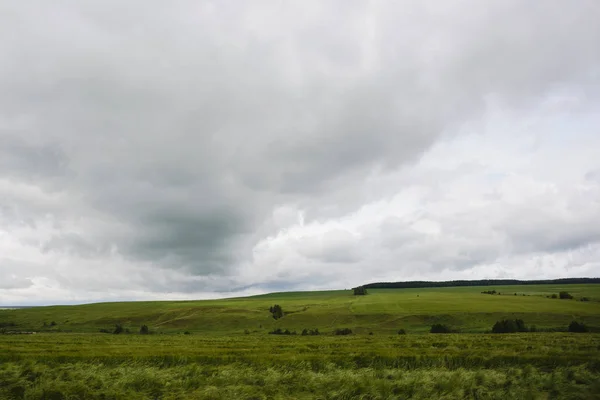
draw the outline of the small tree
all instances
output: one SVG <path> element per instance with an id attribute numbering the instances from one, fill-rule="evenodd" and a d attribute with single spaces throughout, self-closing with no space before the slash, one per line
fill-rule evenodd
<path id="1" fill-rule="evenodd" d="M 269 309 L 272 314 L 273 318 L 277 320 L 278 319 L 282 318 L 284 315 L 284 313 L 281 306 L 276 304 Z"/>
<path id="2" fill-rule="evenodd" d="M 363 286 L 358 286 L 360 287 L 353 288 L 353 291 L 354 295 L 367 295 L 367 289 Z"/>
<path id="3" fill-rule="evenodd" d="M 123 333 L 124 330 L 121 324 L 120 323 L 115 325 L 115 330 L 113 332 L 114 334 L 118 334 Z"/>
<path id="4" fill-rule="evenodd" d="M 140 328 L 140 329 L 139 333 L 142 334 L 149 334 L 149 329 L 147 325 L 142 325 Z"/>

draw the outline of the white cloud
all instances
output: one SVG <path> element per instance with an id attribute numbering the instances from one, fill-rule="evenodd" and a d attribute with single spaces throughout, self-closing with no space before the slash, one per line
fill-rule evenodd
<path id="1" fill-rule="evenodd" d="M 277 6 L 262 1 L 232 6 L 180 0 L 166 6 L 138 1 L 89 4 L 67 0 L 51 4 L 42 1 L 0 4 L 0 95 L 0 303 L 80 301 L 105 299 L 215 296 L 292 288 L 335 288 L 380 279 L 445 279 L 457 277 L 555 277 L 592 273 L 599 237 L 600 165 L 597 160 L 600 92 L 600 9 L 593 0 L 567 4 L 561 1 L 465 1 L 443 4 L 437 1 L 298 3 Z"/>

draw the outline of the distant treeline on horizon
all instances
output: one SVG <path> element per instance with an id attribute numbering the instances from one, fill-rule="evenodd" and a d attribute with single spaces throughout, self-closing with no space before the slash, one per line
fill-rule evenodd
<path id="1" fill-rule="evenodd" d="M 562 279 L 539 280 L 524 280 L 502 279 L 474 280 L 435 281 L 418 281 L 396 282 L 383 282 L 367 284 L 363 286 L 368 289 L 381 289 L 404 288 L 417 288 L 440 287 L 478 286 L 498 286 L 521 285 L 565 284 L 600 284 L 600 278 L 560 278 Z"/>

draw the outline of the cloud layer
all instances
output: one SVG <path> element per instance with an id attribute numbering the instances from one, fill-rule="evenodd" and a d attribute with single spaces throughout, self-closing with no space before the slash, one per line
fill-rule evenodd
<path id="1" fill-rule="evenodd" d="M 123 299 L 207 297 L 277 290 L 349 287 L 366 281 L 385 280 L 597 275 L 600 246 L 599 98 L 600 90 L 600 5 L 592 0 L 566 4 L 560 1 L 459 1 L 451 5 L 433 1 L 371 2 L 222 3 L 178 1 L 163 5 L 141 1 L 89 3 L 65 0 L 51 4 L 40 1 L 0 4 L 0 96 L 0 303 L 13 304 Z"/>

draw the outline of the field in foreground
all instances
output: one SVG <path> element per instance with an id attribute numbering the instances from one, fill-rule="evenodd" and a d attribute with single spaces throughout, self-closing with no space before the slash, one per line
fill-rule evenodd
<path id="1" fill-rule="evenodd" d="M 600 393 L 600 334 L 536 333 L 496 335 L 486 334 L 310 336 L 281 336 L 254 334 L 234 337 L 191 335 L 116 335 L 64 334 L 0 335 L 0 398 L 5 399 L 339 399 L 451 398 L 530 399 L 540 398 L 593 399 Z"/>
<path id="2" fill-rule="evenodd" d="M 117 322 L 134 332 L 138 331 L 141 325 L 146 325 L 154 332 L 174 333 L 187 331 L 215 335 L 240 335 L 246 330 L 265 333 L 275 328 L 297 330 L 318 328 L 322 332 L 329 332 L 336 328 L 347 327 L 360 334 L 374 333 L 391 334 L 402 328 L 409 333 L 425 333 L 433 323 L 443 323 L 463 332 L 487 332 L 495 322 L 503 318 L 521 318 L 528 324 L 544 329 L 564 330 L 574 318 L 592 327 L 600 327 L 600 284 L 570 285 L 500 286 L 370 290 L 368 296 L 353 296 L 351 291 L 297 292 L 279 293 L 250 297 L 219 300 L 105 303 L 71 306 L 58 306 L 0 311 L 0 328 L 31 331 L 97 332 L 101 329 L 112 330 Z M 268 307 L 280 304 L 286 314 L 284 318 L 273 320 Z M 574 298 L 570 300 L 551 299 L 546 296 L 556 295 L 561 291 L 568 291 Z M 493 289 L 502 294 L 490 295 L 480 293 Z M 590 301 L 578 301 L 585 297 Z"/>
<path id="3" fill-rule="evenodd" d="M 369 290 L 368 296 L 353 296 L 351 291 L 279 293 L 245 298 L 205 301 L 139 302 L 44 307 L 0 311 L 0 332 L 34 332 L 38 334 L 0 334 L 0 399 L 166 399 L 428 399 L 435 398 L 458 399 L 600 399 L 600 332 L 600 285 L 585 285 L 558 285 Z M 510 334 L 488 334 L 495 320 L 522 318 L 528 327 L 537 326 L 537 332 Z M 314 336 L 267 334 L 277 328 L 298 331 L 317 328 L 322 335 Z M 564 333 L 572 320 L 586 323 L 592 333 Z M 432 323 L 447 324 L 459 334 L 429 334 Z M 281 305 L 286 315 L 275 321 L 268 309 L 275 304 Z M 333 336 L 335 328 L 351 328 L 351 336 Z M 569 291 L 573 299 L 550 298 L 562 291 Z M 122 334 L 97 333 L 101 330 L 112 333 L 118 323 L 125 329 Z M 141 325 L 147 325 L 152 335 L 138 334 Z M 492 289 L 501 294 L 481 294 Z M 409 334 L 395 334 L 401 328 Z"/>

